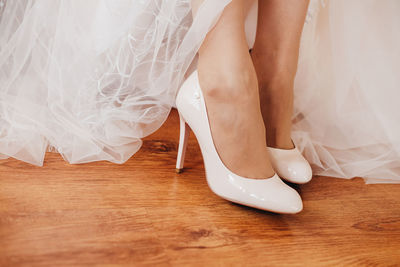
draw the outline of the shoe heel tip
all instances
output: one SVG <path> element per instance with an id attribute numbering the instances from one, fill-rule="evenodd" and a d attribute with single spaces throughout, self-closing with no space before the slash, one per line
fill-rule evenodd
<path id="1" fill-rule="evenodd" d="M 179 174 L 183 172 L 183 168 L 176 168 L 175 171 L 178 175 Z"/>

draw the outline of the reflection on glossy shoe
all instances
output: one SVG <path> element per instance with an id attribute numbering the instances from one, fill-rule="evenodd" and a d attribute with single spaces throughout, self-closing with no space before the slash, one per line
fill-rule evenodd
<path id="1" fill-rule="evenodd" d="M 271 163 L 274 169 L 278 174 L 281 178 L 293 183 L 299 184 L 303 184 L 309 182 L 312 178 L 312 169 L 307 161 L 296 147 L 292 149 L 281 149 L 269 147 L 268 148 Z"/>

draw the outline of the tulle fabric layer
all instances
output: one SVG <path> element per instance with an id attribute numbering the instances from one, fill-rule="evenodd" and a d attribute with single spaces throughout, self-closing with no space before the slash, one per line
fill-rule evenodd
<path id="1" fill-rule="evenodd" d="M 100 160 L 123 163 L 141 147 L 141 138 L 158 129 L 167 117 L 174 102 L 176 92 L 196 54 L 199 47 L 205 36 L 217 20 L 228 0 L 205 0 L 195 18 L 191 18 L 191 0 L 152 0 L 142 1 L 120 0 L 87 0 L 83 1 L 39 0 L 18 0 L 8 1 L 0 0 L 0 106 L 0 158 L 12 157 L 36 165 L 42 165 L 46 150 L 58 151 L 69 163 L 81 163 Z"/>
<path id="2" fill-rule="evenodd" d="M 293 137 L 313 165 L 315 174 L 348 178 L 357 176 L 365 178 L 367 183 L 400 183 L 400 15 L 400 2 L 396 0 L 336 0 L 319 2 L 311 2 L 309 12 L 302 39 L 299 67 L 295 87 L 295 108 Z"/>

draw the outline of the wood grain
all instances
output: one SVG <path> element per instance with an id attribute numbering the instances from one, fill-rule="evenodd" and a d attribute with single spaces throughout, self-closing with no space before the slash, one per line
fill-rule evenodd
<path id="1" fill-rule="evenodd" d="M 69 166 L 58 154 L 48 153 L 44 167 L 36 167 L 11 159 L 0 161 L 0 266 L 143 266 L 309 266 L 381 266 L 400 265 L 400 185 L 365 185 L 361 179 L 346 180 L 316 176 L 311 183 L 297 187 L 304 200 L 304 211 L 297 215 L 278 215 L 230 203 L 214 195 L 208 187 L 205 179 L 201 156 L 195 138 L 191 135 L 188 148 L 185 172 L 181 174 L 175 174 L 175 161 L 178 137 L 178 114 L 174 110 L 165 125 L 158 131 L 144 140 L 143 148 L 125 164 L 121 165 L 103 162 Z"/>

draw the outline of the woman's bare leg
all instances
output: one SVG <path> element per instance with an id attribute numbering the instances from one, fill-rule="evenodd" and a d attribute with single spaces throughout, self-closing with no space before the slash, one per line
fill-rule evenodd
<path id="1" fill-rule="evenodd" d="M 255 43 L 252 53 L 253 62 L 257 73 L 260 91 L 261 108 L 265 124 L 267 128 L 267 140 L 268 146 L 287 149 L 294 147 L 291 141 L 291 118 L 293 110 L 293 85 L 297 67 L 300 40 L 308 5 L 309 0 L 259 0 L 259 8 L 257 34 Z"/>
<path id="2" fill-rule="evenodd" d="M 241 176 L 252 178 L 265 178 L 273 176 L 274 172 L 269 162 L 268 154 L 266 149 L 265 128 L 260 108 L 258 85 L 256 74 L 251 58 L 248 52 L 248 46 L 246 42 L 244 28 L 245 9 L 244 0 L 233 0 L 225 9 L 216 25 L 207 35 L 199 51 L 198 71 L 200 84 L 205 98 L 213 138 L 218 152 L 225 165 L 232 171 Z"/>

